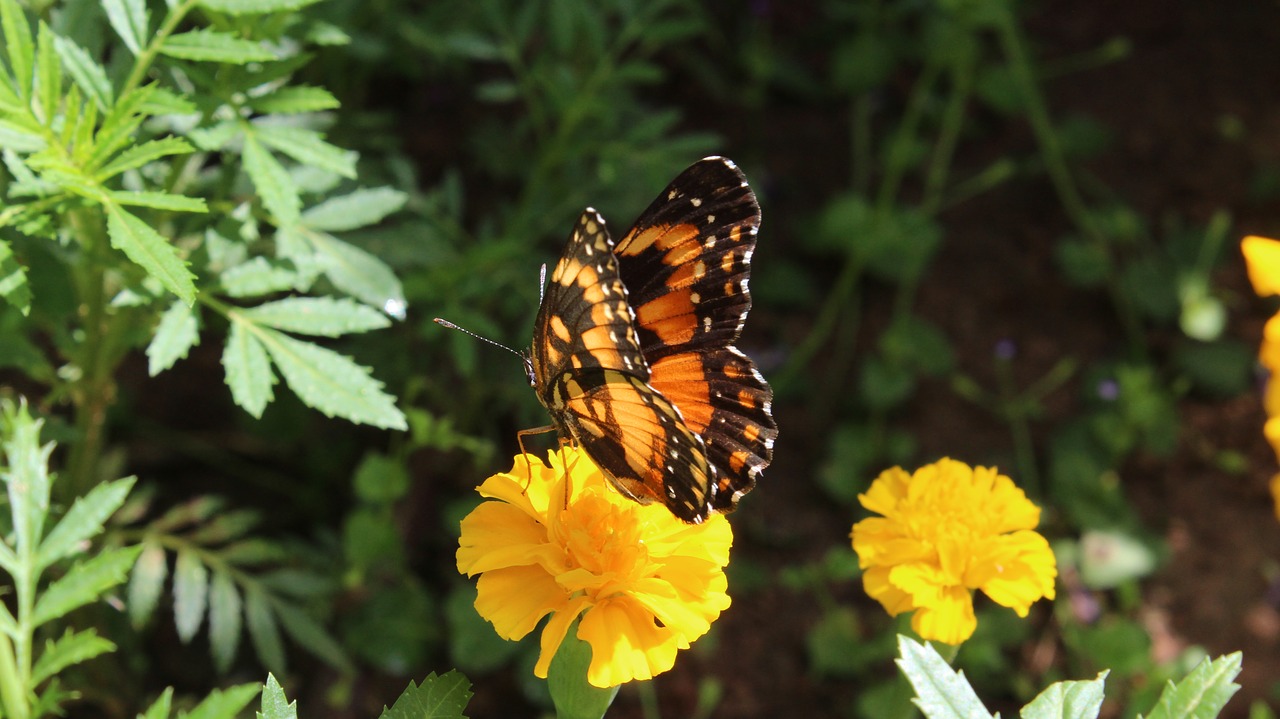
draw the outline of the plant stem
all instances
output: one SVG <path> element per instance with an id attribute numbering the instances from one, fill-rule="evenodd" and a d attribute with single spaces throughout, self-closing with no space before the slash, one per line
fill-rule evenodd
<path id="1" fill-rule="evenodd" d="M 113 398 L 111 379 L 115 368 L 114 353 L 109 348 L 110 320 L 107 315 L 106 265 L 106 241 L 101 214 L 95 208 L 80 208 L 69 213 L 69 221 L 74 234 L 81 243 L 87 261 L 79 269 L 77 285 L 83 316 L 83 340 L 79 343 L 78 354 L 74 359 L 82 374 L 74 380 L 71 396 L 75 409 L 75 424 L 79 437 L 71 452 L 67 468 L 67 481 L 61 484 L 60 498 L 66 502 L 87 492 L 94 484 L 94 473 L 102 450 L 107 409 Z"/>
<path id="2" fill-rule="evenodd" d="M 142 82 L 159 52 L 160 48 L 185 17 L 196 5 L 198 0 L 186 0 L 168 13 L 150 42 L 137 57 L 131 70 L 119 93 L 120 98 L 137 88 Z"/>
<path id="3" fill-rule="evenodd" d="M 0 632 L 0 706 L 3 706 L 5 716 L 15 719 L 26 719 L 29 715 L 29 709 L 25 684 L 19 672 L 12 645 L 7 634 Z"/>

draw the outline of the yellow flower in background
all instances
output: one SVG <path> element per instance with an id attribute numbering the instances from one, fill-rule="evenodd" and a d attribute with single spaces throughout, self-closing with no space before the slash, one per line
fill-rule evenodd
<path id="1" fill-rule="evenodd" d="M 476 609 L 504 639 L 517 640 L 534 630 L 543 617 L 551 615 L 541 633 L 541 652 L 534 674 L 545 679 L 551 661 L 574 620 L 580 618 L 576 636 L 592 645 L 592 657 L 587 679 L 595 687 L 610 687 L 636 679 L 648 679 L 673 667 L 677 650 L 688 648 L 730 604 L 724 572 L 733 538 L 730 524 L 717 513 L 698 525 L 685 524 L 660 504 L 640 505 L 616 492 L 586 454 L 576 447 L 549 454 L 549 465 L 530 455 L 517 456 L 512 471 L 491 476 L 477 490 L 488 499 L 462 520 L 457 562 L 459 572 L 478 577 Z"/>
<path id="2" fill-rule="evenodd" d="M 973 591 L 980 588 L 989 598 L 1025 617 L 1034 601 L 1055 596 L 1056 561 L 1047 541 L 1033 529 L 1039 524 L 1040 511 L 1010 479 L 991 468 L 975 467 L 946 458 L 910 473 L 896 467 L 882 473 L 859 499 L 864 507 L 883 516 L 867 518 L 853 525 L 852 543 L 864 572 L 864 588 L 893 616 L 913 610 L 912 628 L 923 638 L 956 645 L 970 637 L 977 625 L 973 607 Z"/>
<path id="3" fill-rule="evenodd" d="M 1280 458 L 1280 382 L 1275 381 L 1280 374 L 1280 313 L 1267 320 L 1258 357 L 1259 363 L 1270 372 L 1263 400 L 1264 410 L 1268 418 L 1263 429 L 1264 436 Z M 1249 277 L 1256 293 L 1260 296 L 1280 294 L 1280 241 L 1256 236 L 1248 236 L 1241 241 L 1241 248 L 1245 259 Z M 1269 484 L 1275 505 L 1276 516 L 1280 520 L 1280 475 L 1275 475 Z"/>
<path id="4" fill-rule="evenodd" d="M 1249 236 L 1242 240 L 1241 247 L 1246 263 L 1249 277 L 1256 293 L 1260 296 L 1280 294 L 1280 241 L 1256 236 Z"/>

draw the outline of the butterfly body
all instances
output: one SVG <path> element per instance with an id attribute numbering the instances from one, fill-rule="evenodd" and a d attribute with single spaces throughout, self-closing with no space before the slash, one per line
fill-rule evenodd
<path id="1" fill-rule="evenodd" d="M 616 245 L 596 210 L 583 212 L 546 286 L 526 364 L 531 383 L 561 435 L 581 445 L 620 492 L 641 503 L 660 501 L 682 520 L 699 523 L 713 510 L 730 511 L 770 460 L 777 429 L 771 414 L 772 392 L 749 358 L 733 347 L 751 304 L 747 283 L 759 220 L 759 207 L 741 172 L 727 159 L 715 157 L 701 160 L 676 178 Z"/>

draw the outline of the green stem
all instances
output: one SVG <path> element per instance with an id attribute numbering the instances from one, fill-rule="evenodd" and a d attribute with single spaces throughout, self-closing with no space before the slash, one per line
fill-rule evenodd
<path id="1" fill-rule="evenodd" d="M 1040 483 L 1028 418 L 1027 410 L 1029 403 L 1026 397 L 1019 397 L 1013 375 L 1011 361 L 1002 357 L 996 359 L 996 372 L 1001 404 L 1004 416 L 1008 423 L 1014 447 L 1015 461 L 1020 484 L 1031 497 L 1042 497 Z"/>
<path id="2" fill-rule="evenodd" d="M 876 208 L 879 213 L 889 212 L 897 199 L 897 192 L 906 173 L 911 165 L 905 156 L 918 130 L 933 87 L 940 73 L 940 67 L 932 61 L 925 66 L 916 82 L 906 108 L 903 118 L 890 142 L 886 163 L 885 176 L 880 185 L 876 200 Z"/>
<path id="3" fill-rule="evenodd" d="M 120 90 L 119 96 L 123 96 L 135 89 L 140 85 L 158 54 L 161 47 L 185 17 L 196 5 L 199 0 L 186 0 L 179 5 L 175 7 L 167 15 L 150 42 L 137 57 L 133 67 Z"/>
<path id="4" fill-rule="evenodd" d="M 1145 359 L 1146 352 L 1140 323 L 1131 306 L 1125 299 L 1115 268 L 1114 254 L 1105 234 L 1097 227 L 1067 165 L 1064 153 L 1035 79 L 1018 25 L 1011 11 L 999 12 L 996 27 L 998 37 L 1026 106 L 1029 121 L 1036 137 L 1045 166 L 1062 206 L 1083 236 L 1108 258 L 1108 289 L 1111 300 L 1129 342 L 1130 354 L 1140 360 Z"/>
<path id="5" fill-rule="evenodd" d="M 107 315 L 106 267 L 109 263 L 102 217 L 95 208 L 80 208 L 69 213 L 69 223 L 84 252 L 86 260 L 78 271 L 77 286 L 83 318 L 83 340 L 79 343 L 78 356 L 74 358 L 82 374 L 74 382 L 71 395 L 75 410 L 75 425 L 79 436 L 68 461 L 67 482 L 62 483 L 64 501 L 81 496 L 94 485 L 94 474 L 102 449 L 107 409 L 113 398 L 111 378 L 115 368 L 114 352 L 110 351 L 110 319 Z"/>
<path id="6" fill-rule="evenodd" d="M 965 55 L 963 61 L 957 61 L 951 68 L 952 89 L 942 116 L 938 138 L 925 177 L 925 185 L 922 211 L 927 215 L 931 216 L 938 212 L 955 148 L 964 125 L 964 113 L 971 90 L 973 77 L 973 62 L 971 56 Z"/>

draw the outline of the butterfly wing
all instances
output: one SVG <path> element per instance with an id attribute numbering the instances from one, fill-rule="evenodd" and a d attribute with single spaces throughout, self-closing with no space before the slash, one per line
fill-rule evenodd
<path id="1" fill-rule="evenodd" d="M 641 350 L 627 290 L 619 276 L 613 244 L 602 217 L 590 208 L 582 214 L 549 281 L 535 325 L 530 364 L 536 392 L 561 433 L 579 443 L 621 492 L 640 502 L 661 501 L 678 517 L 689 522 L 701 521 L 708 512 L 717 485 L 702 439 L 687 427 L 676 407 L 649 384 L 650 368 Z"/>
<path id="2" fill-rule="evenodd" d="M 718 479 L 713 508 L 731 510 L 740 496 L 752 488 L 760 471 L 770 463 L 777 427 L 771 413 L 772 391 L 751 360 L 734 347 L 752 303 L 747 284 L 760 220 L 759 205 L 742 172 L 727 158 L 709 157 L 685 170 L 654 200 L 616 247 L 620 276 L 629 293 L 640 349 L 650 366 L 649 384 L 680 409 L 689 428 L 703 438 Z"/>

